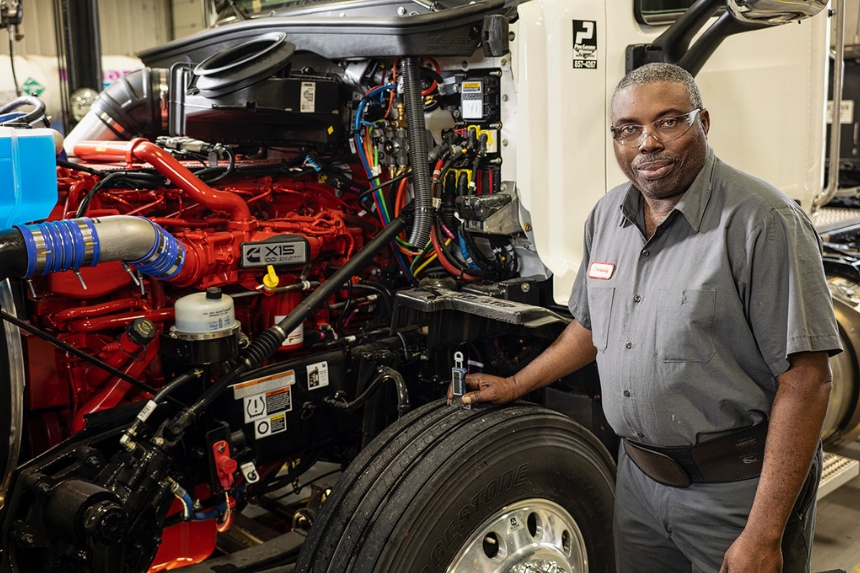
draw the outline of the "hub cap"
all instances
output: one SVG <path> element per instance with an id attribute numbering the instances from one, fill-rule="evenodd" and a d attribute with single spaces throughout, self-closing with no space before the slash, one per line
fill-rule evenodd
<path id="1" fill-rule="evenodd" d="M 585 543 L 577 524 L 565 509 L 552 501 L 541 499 L 528 499 L 506 507 L 495 514 L 482 524 L 455 557 L 446 573 L 584 573 L 588 571 L 587 555 Z"/>

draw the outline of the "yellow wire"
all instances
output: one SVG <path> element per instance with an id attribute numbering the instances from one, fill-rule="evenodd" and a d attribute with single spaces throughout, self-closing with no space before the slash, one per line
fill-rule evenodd
<path id="1" fill-rule="evenodd" d="M 438 257 L 435 253 L 432 256 L 427 259 L 427 261 L 421 265 L 414 271 L 413 275 L 416 276 L 428 265 L 432 262 Z"/>
<path id="2" fill-rule="evenodd" d="M 427 259 L 427 261 L 421 265 L 414 271 L 413 276 L 417 276 L 422 270 L 437 258 L 437 256 L 435 253 Z M 450 238 L 445 238 L 445 244 L 446 246 L 450 244 L 451 240 Z"/>

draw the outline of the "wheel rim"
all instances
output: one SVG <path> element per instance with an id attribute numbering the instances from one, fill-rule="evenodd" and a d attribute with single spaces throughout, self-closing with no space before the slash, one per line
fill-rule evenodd
<path id="1" fill-rule="evenodd" d="M 562 506 L 545 499 L 527 499 L 506 507 L 496 513 L 484 522 L 469 539 L 454 559 L 446 573 L 583 573 L 588 571 L 586 545 L 579 528 L 574 520 Z"/>

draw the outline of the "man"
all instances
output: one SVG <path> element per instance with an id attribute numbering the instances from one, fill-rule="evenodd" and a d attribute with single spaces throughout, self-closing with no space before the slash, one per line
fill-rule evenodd
<path id="1" fill-rule="evenodd" d="M 768 184 L 720 162 L 706 142 L 711 120 L 691 75 L 670 64 L 649 64 L 628 74 L 617 86 L 610 110 L 616 160 L 631 182 L 612 190 L 600 200 L 586 222 L 584 258 L 569 301 L 574 320 L 549 349 L 510 379 L 480 374 L 468 376 L 464 403 L 506 403 L 558 379 L 596 359 L 601 378 L 604 413 L 623 441 L 619 452 L 615 518 L 616 553 L 619 572 L 808 572 L 821 453 L 819 438 L 830 390 L 829 355 L 841 350 L 823 270 L 817 236 L 807 218 L 790 199 Z"/>

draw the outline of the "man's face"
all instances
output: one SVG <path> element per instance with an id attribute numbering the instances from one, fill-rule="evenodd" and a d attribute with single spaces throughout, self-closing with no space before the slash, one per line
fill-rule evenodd
<path id="1" fill-rule="evenodd" d="M 687 113 L 695 108 L 682 84 L 673 82 L 657 82 L 645 85 L 632 85 L 618 92 L 612 103 L 611 116 L 612 125 L 635 124 L 645 126 L 646 134 L 642 143 L 637 147 L 625 147 L 615 140 L 614 145 L 616 159 L 623 172 L 648 199 L 667 199 L 679 196 L 687 190 L 703 166 L 706 158 L 709 117 L 706 110 L 699 113 L 691 128 L 679 138 L 664 144 L 652 137 L 654 121 Z"/>

